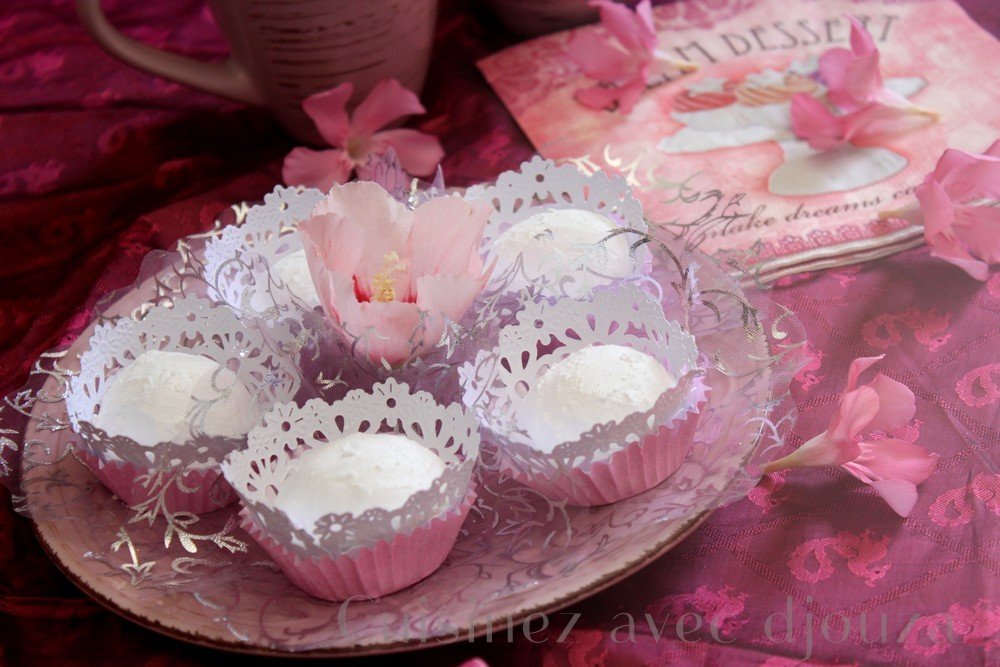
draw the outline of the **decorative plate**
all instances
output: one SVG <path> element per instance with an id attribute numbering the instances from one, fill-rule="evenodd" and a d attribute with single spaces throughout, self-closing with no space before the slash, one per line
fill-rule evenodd
<path id="1" fill-rule="evenodd" d="M 705 520 L 714 508 L 743 496 L 760 477 L 756 462 L 768 459 L 792 422 L 787 384 L 797 369 L 802 333 L 796 318 L 761 293 L 743 289 L 723 268 L 695 249 L 650 241 L 652 286 L 669 313 L 683 313 L 682 324 L 696 337 L 710 390 L 691 453 L 678 471 L 652 490 L 610 505 L 586 508 L 552 502 L 484 463 L 476 471 L 478 497 L 447 560 L 439 570 L 412 587 L 377 600 L 359 599 L 337 604 L 313 598 L 296 588 L 238 525 L 236 505 L 201 516 L 178 514 L 171 517 L 140 515 L 111 495 L 73 454 L 64 397 L 94 325 L 67 349 L 40 356 L 27 387 L 0 406 L 0 475 L 14 486 L 16 507 L 33 520 L 41 543 L 68 577 L 95 599 L 134 622 L 179 639 L 221 649 L 265 654 L 343 656 L 392 652 L 501 632 L 534 614 L 550 612 L 589 596 L 621 580 L 669 550 Z M 135 286 L 106 301 L 98 322 L 117 317 L 141 317 L 151 304 L 166 303 L 180 295 L 217 296 L 225 291 L 205 277 L 206 242 L 224 235 L 219 224 L 213 232 L 180 241 L 177 252 L 149 258 Z M 296 192 L 278 187 L 259 208 L 234 207 L 235 225 L 243 224 L 249 213 L 287 212 Z M 284 213 L 275 215 L 291 231 Z"/>

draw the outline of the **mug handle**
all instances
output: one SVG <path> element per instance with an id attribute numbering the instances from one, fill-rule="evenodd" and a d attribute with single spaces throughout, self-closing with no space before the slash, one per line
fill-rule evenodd
<path id="1" fill-rule="evenodd" d="M 82 24 L 99 45 L 113 56 L 139 69 L 224 97 L 256 106 L 264 106 L 264 100 L 247 75 L 231 57 L 220 63 L 207 63 L 150 47 L 124 35 L 111 25 L 102 10 L 100 0 L 77 0 L 77 11 Z"/>

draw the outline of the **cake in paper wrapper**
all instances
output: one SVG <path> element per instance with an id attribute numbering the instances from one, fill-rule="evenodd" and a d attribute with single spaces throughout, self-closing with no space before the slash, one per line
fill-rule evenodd
<path id="1" fill-rule="evenodd" d="M 319 304 L 307 270 L 305 276 L 308 282 L 303 283 L 300 273 L 301 263 L 295 261 L 304 247 L 296 229 L 300 221 L 307 218 L 324 196 L 318 189 L 277 188 L 265 196 L 264 204 L 250 207 L 243 225 L 226 227 L 221 234 L 206 242 L 203 272 L 210 298 L 226 304 L 242 317 L 260 319 L 268 323 L 280 320 L 298 319 Z"/>
<path id="2" fill-rule="evenodd" d="M 553 162 L 536 157 L 520 166 L 520 170 L 503 173 L 494 184 L 469 188 L 466 198 L 488 201 L 493 208 L 483 237 L 483 252 L 487 262 L 497 261 L 492 277 L 485 294 L 526 293 L 531 295 L 587 297 L 594 288 L 614 284 L 625 278 L 648 271 L 649 257 L 644 241 L 647 228 L 639 202 L 634 198 L 625 179 L 600 172 L 586 175 L 571 165 L 556 166 Z"/>
<path id="3" fill-rule="evenodd" d="M 78 455 L 103 483 L 127 504 L 147 513 L 206 512 L 232 503 L 236 497 L 220 475 L 218 465 L 227 453 L 245 445 L 247 432 L 264 409 L 275 401 L 292 399 L 299 387 L 299 376 L 286 357 L 271 350 L 257 329 L 243 325 L 229 309 L 189 295 L 149 309 L 140 321 L 124 318 L 97 326 L 80 361 L 80 373 L 71 380 L 66 400 L 69 419 L 80 441 L 74 443 Z M 108 410 L 101 412 L 107 398 Z M 185 372 L 189 368 L 200 377 Z"/>
<path id="4" fill-rule="evenodd" d="M 331 600 L 344 600 L 356 596 L 379 597 L 412 585 L 438 568 L 446 557 L 476 496 L 470 481 L 479 453 L 478 425 L 473 414 L 467 413 L 458 402 L 442 407 L 429 392 L 411 392 L 407 385 L 390 379 L 373 387 L 371 391 L 352 390 L 344 399 L 331 404 L 316 398 L 299 407 L 292 404 L 277 404 L 250 433 L 248 449 L 230 454 L 222 466 L 224 474 L 243 501 L 242 526 L 261 544 L 295 584 L 312 595 Z M 402 507 L 388 511 L 377 506 L 356 516 L 349 513 L 324 515 L 308 528 L 298 526 L 276 504 L 296 457 L 311 448 L 334 446 L 339 438 L 359 433 L 397 433 L 433 451 L 445 464 L 444 472 L 426 489 L 412 494 Z"/>
<path id="5" fill-rule="evenodd" d="M 541 300 L 525 304 L 514 325 L 501 330 L 496 348 L 481 351 L 474 360 L 460 368 L 466 405 L 477 414 L 487 432 L 484 437 L 499 446 L 500 466 L 515 478 L 555 501 L 565 500 L 574 505 L 602 505 L 630 497 L 659 484 L 681 465 L 688 453 L 707 390 L 698 366 L 698 354 L 694 338 L 675 322 L 668 322 L 659 303 L 633 284 L 596 291 L 591 302 L 565 298 L 552 302 Z M 532 389 L 550 368 L 571 354 L 595 345 L 618 345 L 639 351 L 659 361 L 678 382 L 659 396 L 651 408 L 630 414 L 617 421 L 596 424 L 577 438 L 543 452 L 524 430 L 519 416 Z"/>

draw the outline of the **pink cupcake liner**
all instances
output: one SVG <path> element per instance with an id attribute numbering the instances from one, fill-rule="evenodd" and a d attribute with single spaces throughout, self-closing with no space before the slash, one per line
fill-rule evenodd
<path id="1" fill-rule="evenodd" d="M 455 542 L 459 531 L 476 497 L 474 489 L 470 487 L 460 504 L 444 514 L 422 524 L 410 533 L 397 535 L 390 540 L 381 540 L 371 547 L 360 548 L 336 558 L 304 558 L 290 551 L 267 535 L 256 523 L 246 509 L 240 510 L 241 526 L 271 557 L 296 586 L 313 596 L 332 601 L 341 601 L 356 597 L 378 598 L 408 587 L 427 577 L 441 566 Z"/>
<path id="2" fill-rule="evenodd" d="M 616 452 L 606 459 L 594 462 L 587 466 L 573 469 L 569 474 L 554 477 L 535 474 L 501 463 L 502 470 L 521 483 L 541 493 L 551 501 L 558 502 L 565 500 L 568 504 L 578 506 L 596 506 L 610 504 L 646 491 L 661 483 L 677 470 L 688 456 L 702 411 L 706 401 L 702 400 L 684 416 L 660 427 L 656 432 Z"/>
<path id="3" fill-rule="evenodd" d="M 209 468 L 201 470 L 190 470 L 183 475 L 179 484 L 175 482 L 164 490 L 164 508 L 167 513 L 188 512 L 195 514 L 203 514 L 228 506 L 239 498 L 218 469 Z M 135 506 L 159 494 L 163 487 L 152 487 L 144 485 L 138 478 L 148 473 L 148 469 L 138 467 L 129 462 L 111 461 L 104 463 L 84 449 L 78 449 L 77 453 L 81 461 L 89 468 L 102 484 L 129 506 Z M 188 493 L 179 486 L 196 489 Z"/>

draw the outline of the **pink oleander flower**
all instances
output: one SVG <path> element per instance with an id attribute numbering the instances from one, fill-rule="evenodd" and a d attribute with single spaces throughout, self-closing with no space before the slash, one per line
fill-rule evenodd
<path id="1" fill-rule="evenodd" d="M 430 350 L 439 343 L 448 321 L 460 321 L 490 276 L 478 253 L 490 206 L 484 202 L 469 202 L 457 196 L 442 196 L 425 201 L 412 210 L 399 202 L 376 183 L 360 181 L 336 186 L 299 227 L 310 271 L 324 310 L 339 332 L 351 341 L 358 339 L 357 350 L 375 362 L 394 365 Z"/>
<path id="2" fill-rule="evenodd" d="M 851 23 L 850 40 L 850 49 L 839 47 L 828 49 L 819 59 L 819 72 L 828 90 L 827 97 L 831 103 L 845 113 L 854 112 L 874 103 L 887 106 L 908 107 L 914 106 L 905 98 L 885 87 L 880 70 L 880 54 L 871 35 L 856 17 L 848 16 L 847 20 Z"/>
<path id="3" fill-rule="evenodd" d="M 860 375 L 885 356 L 854 359 L 850 367 L 847 384 L 827 430 L 809 440 L 791 454 L 763 466 L 763 472 L 768 473 L 790 468 L 839 465 L 856 478 L 869 485 L 902 517 L 908 516 L 916 502 L 917 494 L 916 487 L 930 475 L 936 465 L 937 455 L 901 439 L 887 437 L 875 439 L 871 437 L 874 432 L 886 433 L 909 422 L 915 414 L 915 399 L 911 389 L 879 372 L 870 382 L 857 386 Z"/>
<path id="4" fill-rule="evenodd" d="M 922 214 L 925 238 L 932 255 L 956 265 L 964 270 L 973 278 L 984 281 L 989 277 L 989 264 L 1000 263 L 1000 145 L 998 140 L 981 156 L 950 148 L 944 152 L 934 169 L 915 190 Z"/>
<path id="5" fill-rule="evenodd" d="M 840 47 L 828 49 L 819 59 L 819 72 L 827 88 L 826 98 L 828 105 L 806 93 L 795 94 L 791 104 L 791 118 L 794 132 L 816 150 L 828 150 L 848 143 L 870 141 L 880 136 L 905 131 L 937 118 L 937 114 L 914 105 L 905 98 L 884 86 L 879 66 L 880 54 L 871 35 L 855 17 L 848 16 L 851 26 L 850 49 Z"/>
<path id="6" fill-rule="evenodd" d="M 601 23 L 614 39 L 609 41 L 588 30 L 577 32 L 568 46 L 567 55 L 581 67 L 586 76 L 599 82 L 598 85 L 576 91 L 573 97 L 583 105 L 595 109 L 617 108 L 624 114 L 629 113 L 645 90 L 651 79 L 673 70 L 682 73 L 696 69 L 692 63 L 672 59 L 657 49 L 657 41 L 650 0 L 642 0 L 633 11 L 611 0 L 591 0 L 590 5 L 600 9 Z"/>
<path id="7" fill-rule="evenodd" d="M 417 96 L 394 79 L 383 79 L 377 83 L 366 98 L 348 115 L 346 105 L 354 90 L 350 81 L 327 91 L 313 95 L 303 100 L 303 109 L 313 119 L 321 137 L 334 148 L 317 151 L 302 147 L 295 148 L 285 158 L 282 175 L 286 185 L 301 185 L 327 191 L 333 184 L 346 182 L 355 170 L 364 169 L 372 156 L 382 156 L 390 147 L 394 149 L 403 168 L 412 175 L 423 176 L 432 173 L 445 154 L 439 141 L 431 135 L 408 128 L 380 130 L 401 117 L 426 112 Z"/>
<path id="8" fill-rule="evenodd" d="M 797 136 L 807 140 L 811 148 L 822 151 L 833 149 L 848 143 L 871 143 L 882 137 L 911 129 L 927 123 L 928 116 L 916 114 L 903 109 L 873 104 L 847 114 L 835 114 L 821 101 L 806 93 L 796 93 L 791 101 L 791 113 L 793 130 Z"/>

